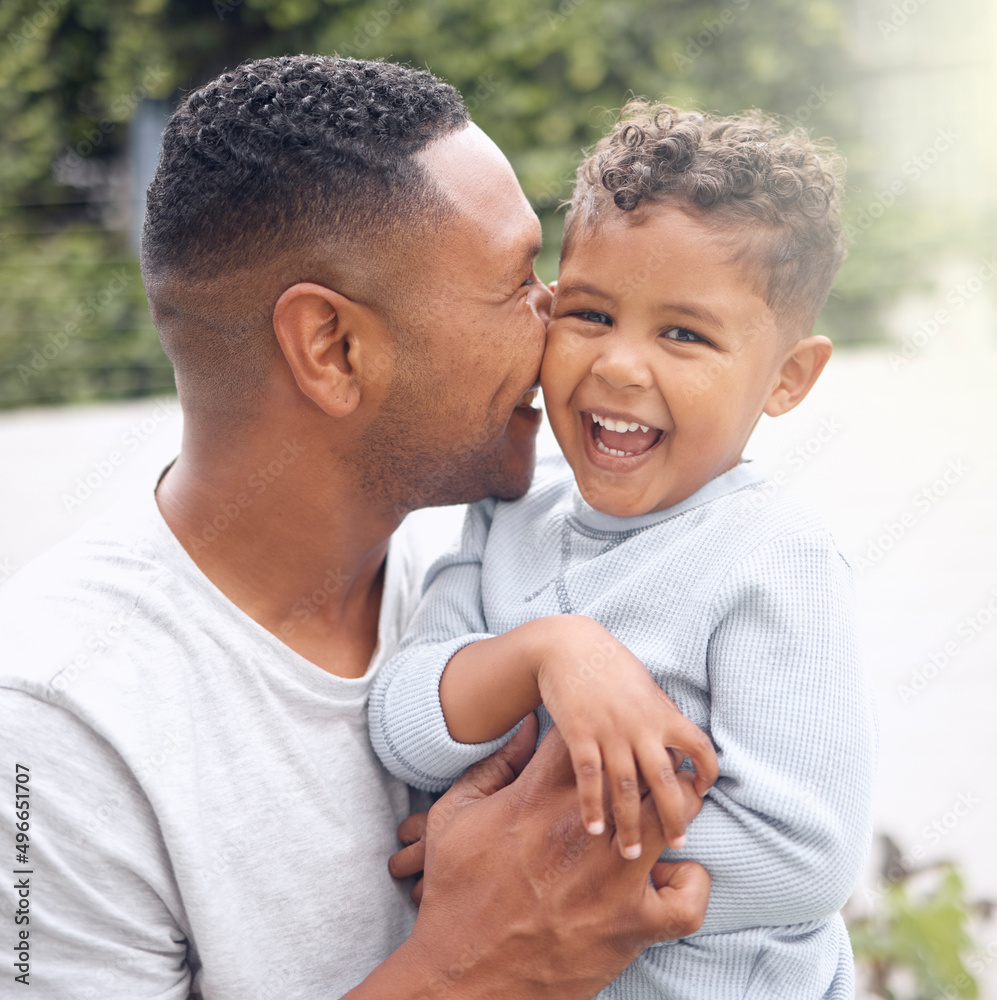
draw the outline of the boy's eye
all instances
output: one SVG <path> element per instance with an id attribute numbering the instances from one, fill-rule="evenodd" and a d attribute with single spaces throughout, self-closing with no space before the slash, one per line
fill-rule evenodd
<path id="1" fill-rule="evenodd" d="M 695 343 L 696 342 L 706 342 L 704 338 L 689 329 L 678 327 L 672 327 L 663 332 L 662 336 L 668 339 L 683 342 Z"/>
<path id="2" fill-rule="evenodd" d="M 612 319 L 604 313 L 592 310 L 583 310 L 575 313 L 574 315 L 586 322 L 589 322 L 606 325 L 612 325 Z"/>

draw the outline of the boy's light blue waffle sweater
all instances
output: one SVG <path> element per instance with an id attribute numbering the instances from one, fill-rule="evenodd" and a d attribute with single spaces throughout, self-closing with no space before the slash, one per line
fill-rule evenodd
<path id="1" fill-rule="evenodd" d="M 466 767 L 495 750 L 508 737 L 478 745 L 457 744 L 449 737 L 437 691 L 448 658 L 465 645 L 545 615 L 584 614 L 600 622 L 639 658 L 684 714 L 713 737 L 721 774 L 688 831 L 687 847 L 664 858 L 698 860 L 712 876 L 711 900 L 702 930 L 694 936 L 650 948 L 599 996 L 606 998 L 766 998 L 772 1000 L 854 997 L 854 967 L 847 931 L 839 914 L 863 867 L 869 846 L 875 731 L 867 687 L 857 664 L 851 574 L 823 524 L 742 463 L 672 508 L 634 518 L 617 518 L 594 510 L 583 501 L 563 460 L 540 467 L 530 494 L 514 502 L 486 500 L 469 508 L 459 549 L 439 559 L 427 576 L 425 596 L 401 649 L 376 680 L 370 703 L 371 741 L 388 770 L 411 784 L 431 791 L 446 788 Z M 541 709 L 541 734 L 551 725 Z"/>

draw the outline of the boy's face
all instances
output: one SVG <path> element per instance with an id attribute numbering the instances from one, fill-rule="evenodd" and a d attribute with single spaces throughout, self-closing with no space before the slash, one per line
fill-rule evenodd
<path id="1" fill-rule="evenodd" d="M 752 429 L 782 383 L 782 371 L 799 338 L 780 330 L 761 290 L 764 283 L 749 273 L 750 257 L 731 263 L 732 252 L 700 221 L 669 205 L 651 205 L 598 222 L 596 230 L 578 230 L 561 268 L 541 376 L 547 413 L 558 441 L 573 470 L 583 497 L 594 508 L 616 516 L 635 516 L 675 505 L 738 463 Z"/>

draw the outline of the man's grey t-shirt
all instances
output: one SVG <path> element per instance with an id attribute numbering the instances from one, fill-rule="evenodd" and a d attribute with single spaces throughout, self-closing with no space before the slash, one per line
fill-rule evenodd
<path id="1" fill-rule="evenodd" d="M 408 788 L 383 770 L 368 742 L 366 709 L 369 687 L 382 659 L 391 654 L 417 602 L 424 562 L 405 527 L 391 542 L 376 658 L 363 678 L 343 679 L 315 667 L 239 610 L 202 574 L 163 521 L 150 490 L 120 505 L 21 571 L 0 590 L 0 715 L 7 800 L 0 809 L 0 838 L 14 857 L 14 767 L 29 768 L 30 811 L 26 885 L 30 996 L 68 1000 L 77 997 L 182 1000 L 192 991 L 211 999 L 336 998 L 357 984 L 406 937 L 415 916 L 407 888 L 389 877 L 386 860 L 397 847 L 396 825 L 411 811 Z M 332 565 L 326 577 L 288 615 L 290 628 L 316 609 L 342 582 Z M 9 876 L 0 895 L 9 916 L 17 903 Z M 9 953 L 5 979 L 16 975 Z"/>

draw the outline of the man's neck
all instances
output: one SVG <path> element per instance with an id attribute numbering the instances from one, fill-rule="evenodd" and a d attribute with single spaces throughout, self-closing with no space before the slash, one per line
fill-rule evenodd
<path id="1" fill-rule="evenodd" d="M 229 600 L 298 653 L 328 672 L 345 677 L 362 677 L 375 650 L 388 541 L 398 519 L 372 511 L 353 484 L 331 478 L 316 490 L 315 456 L 306 455 L 307 446 L 292 438 L 251 455 L 240 449 L 228 450 L 224 458 L 188 446 L 160 482 L 156 496 L 163 518 L 195 563 Z"/>

